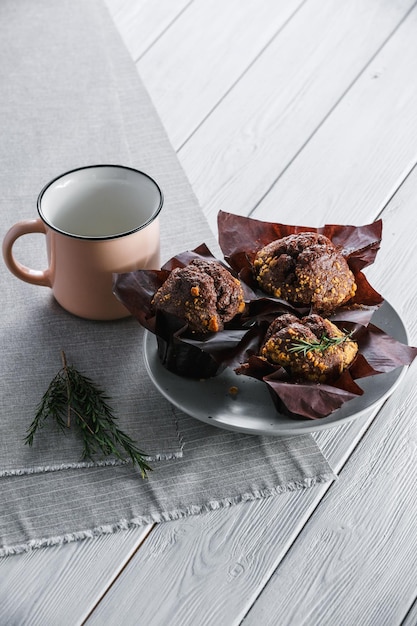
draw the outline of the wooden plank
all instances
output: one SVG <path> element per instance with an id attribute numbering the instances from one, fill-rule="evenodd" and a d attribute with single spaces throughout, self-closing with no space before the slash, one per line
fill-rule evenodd
<path id="1" fill-rule="evenodd" d="M 347 463 L 337 485 L 333 486 L 246 618 L 245 625 L 294 624 L 307 619 L 309 624 L 368 625 L 401 624 L 405 617 L 411 625 L 409 610 L 417 594 L 417 525 L 414 517 L 417 507 L 415 450 L 417 439 L 417 423 L 415 416 L 417 401 L 416 377 L 417 363 L 414 363 L 402 385 L 383 407 L 360 446 Z M 417 213 L 414 209 L 417 190 L 417 166 L 382 214 L 386 233 L 378 263 L 378 267 L 390 268 L 384 272 L 379 269 L 378 276 L 386 293 L 400 311 L 409 332 L 411 345 L 417 345 L 417 324 L 416 317 L 417 293 L 415 277 L 414 241 L 417 230 Z"/>
<path id="2" fill-rule="evenodd" d="M 179 552 L 186 548 L 183 543 L 196 541 L 208 523 L 214 527 L 224 527 L 224 511 L 213 514 L 215 522 L 206 517 L 192 518 L 189 525 L 187 521 L 165 524 L 157 527 L 158 534 L 149 541 L 150 526 L 99 537 L 91 541 L 84 541 L 36 551 L 29 553 L 0 559 L 0 623 L 29 623 L 33 626 L 58 623 L 64 626 L 84 622 L 91 612 L 96 620 L 95 608 L 135 553 L 139 549 L 137 564 L 141 563 L 141 554 L 145 554 L 146 566 L 140 565 L 143 581 L 134 572 L 132 578 L 122 578 L 122 597 L 133 584 L 136 590 L 142 585 L 157 595 L 166 593 L 164 580 L 159 569 L 164 563 L 158 563 L 162 553 L 174 561 L 178 556 L 169 551 L 174 545 Z M 329 458 L 337 457 L 342 462 L 350 455 L 350 449 L 342 447 L 343 437 L 331 437 L 328 432 L 321 432 L 318 437 Z M 174 587 L 172 596 L 168 593 L 168 599 L 163 605 L 169 612 L 177 601 L 177 591 Z M 246 511 L 242 504 L 242 514 L 248 522 L 254 511 Z M 364 430 L 369 419 L 354 425 Z M 293 505 L 291 500 L 283 510 L 287 509 L 286 520 Z M 146 555 L 140 546 L 146 539 L 147 543 Z M 128 596 L 134 595 L 139 602 L 142 594 L 132 594 L 128 590 Z M 303 496 L 299 496 L 297 509 L 303 504 Z M 340 435 L 350 427 L 344 426 L 338 430 Z M 131 605 L 123 599 L 122 605 L 127 608 Z M 269 517 L 274 518 L 276 511 L 270 510 Z M 113 617 L 116 624 L 118 609 Z M 98 615 L 107 608 L 100 607 Z M 122 617 L 129 623 L 129 615 Z M 112 605 L 113 592 L 109 596 Z M 137 617 L 133 612 L 133 624 Z M 264 519 L 268 525 L 268 514 Z M 192 620 L 199 616 L 192 614 Z M 232 526 L 238 522 L 230 521 Z M 122 615 L 125 609 L 120 609 Z"/>
<path id="3" fill-rule="evenodd" d="M 186 8 L 190 4 L 190 0 L 104 0 L 132 58 L 136 61 L 156 42 Z"/>
<path id="4" fill-rule="evenodd" d="M 413 366 L 406 383 L 386 404 L 363 441 L 359 450 L 349 460 L 340 478 L 339 483 L 323 501 L 268 585 L 245 619 L 247 626 L 303 623 L 307 619 L 309 624 L 327 624 L 373 626 L 402 624 L 416 595 L 417 541 L 415 514 L 417 508 L 415 448 L 417 439 L 415 412 L 417 397 L 414 381 L 417 373 L 417 367 Z"/>
<path id="5" fill-rule="evenodd" d="M 49 548 L 0 559 L 0 623 L 8 626 L 13 624 L 20 625 L 26 624 L 43 626 L 48 625 L 72 626 L 82 623 L 100 599 L 104 589 L 108 589 L 151 530 L 153 526 L 144 527 L 98 537 L 93 540 L 87 540 Z"/>
<path id="6" fill-rule="evenodd" d="M 393 167 L 396 175 L 387 179 L 397 183 L 403 168 L 407 167 L 414 144 L 406 135 L 414 132 L 416 122 L 413 105 L 414 82 L 410 80 L 417 61 L 414 19 L 401 31 L 405 37 L 395 37 L 397 56 L 390 51 L 377 56 L 371 67 L 367 65 L 407 13 L 414 0 L 387 4 L 380 1 L 339 3 L 334 0 L 312 0 L 304 5 L 180 151 L 180 159 L 214 232 L 219 209 L 248 215 L 268 193 L 257 214 L 286 222 L 293 216 L 321 220 L 324 215 L 331 216 L 341 201 L 350 202 L 349 190 L 353 187 L 343 175 L 362 173 L 362 180 L 355 180 L 358 192 L 365 183 L 366 169 L 361 170 L 363 148 L 369 150 L 369 159 L 380 159 L 381 163 L 374 167 L 372 184 L 381 185 L 384 200 L 391 189 L 386 189 L 385 173 Z M 363 71 L 362 91 L 355 90 L 356 100 L 347 102 L 342 125 L 339 116 L 333 125 L 328 127 L 329 141 L 321 150 L 314 143 L 304 159 L 297 159 L 297 166 L 289 167 L 292 161 Z M 343 134 L 346 123 L 358 126 L 360 145 L 356 144 Z M 357 106 L 363 98 L 370 105 L 354 119 L 346 113 L 346 108 Z M 369 185 L 362 190 L 368 197 L 375 190 Z M 390 141 L 400 150 L 388 151 Z M 334 180 L 334 171 L 340 172 L 339 180 Z M 280 176 L 279 184 L 267 193 Z M 404 94 L 398 102 L 397 93 Z M 386 123 L 387 135 L 382 134 Z"/>
<path id="7" fill-rule="evenodd" d="M 120 622 L 127 626 L 137 624 L 138 614 L 147 626 L 158 626 L 169 623 L 175 626 L 216 626 L 220 624 L 239 624 L 263 587 L 328 489 L 331 482 L 310 489 L 281 494 L 277 497 L 234 506 L 229 510 L 219 510 L 181 520 L 158 525 L 86 622 L 90 626 Z M 336 472 L 351 452 L 356 441 L 374 417 L 375 412 L 349 425 L 336 429 L 332 436 L 321 432 L 318 438 L 324 442 L 325 452 Z M 130 593 L 132 589 L 140 589 L 140 593 Z"/>
<path id="8" fill-rule="evenodd" d="M 417 11 L 415 8 L 366 69 L 327 120 L 324 126 L 312 137 L 299 156 L 280 177 L 257 208 L 256 213 L 261 219 L 275 215 L 284 221 L 296 208 L 305 223 L 322 223 L 329 220 L 342 206 L 352 223 L 361 223 L 369 213 L 378 213 L 416 162 L 417 123 L 416 108 L 417 88 L 415 82 L 409 78 L 417 73 Z"/>
<path id="9" fill-rule="evenodd" d="M 76 623 L 83 623 L 91 612 L 95 621 L 95 607 L 117 578 L 138 549 L 142 552 L 141 545 L 147 538 L 153 527 L 145 527 L 99 537 L 91 541 L 84 541 L 46 549 L 16 556 L 0 559 L 0 596 L 2 600 L 0 607 L 0 623 L 28 623 L 32 626 L 57 623 L 70 626 Z M 145 588 L 154 589 L 152 581 L 153 576 L 160 593 L 165 593 L 164 588 L 160 589 L 160 576 L 159 565 L 154 569 L 154 558 L 175 543 L 181 552 L 184 546 L 177 541 L 186 539 L 194 541 L 206 524 L 204 519 L 192 518 L 192 527 L 197 523 L 197 532 L 187 535 L 190 530 L 174 522 L 157 529 L 160 536 L 155 536 L 147 549 L 151 556 L 147 561 L 150 572 L 145 568 L 143 581 L 136 579 L 122 578 L 123 595 L 132 583 L 137 588 L 143 584 Z M 333 439 L 326 431 L 318 436 L 328 456 L 349 457 L 349 449 L 340 449 L 339 438 Z M 218 512 L 217 524 L 223 527 L 222 512 Z M 176 602 L 176 589 L 170 601 Z M 342 427 L 338 432 L 343 433 L 348 427 Z M 366 427 L 366 419 L 360 428 Z M 250 511 L 244 515 L 249 519 Z M 171 553 L 170 558 L 178 558 Z M 170 610 L 170 602 L 165 605 Z M 143 597 L 139 593 L 136 599 Z M 141 561 L 140 555 L 137 564 Z"/>
<path id="10" fill-rule="evenodd" d="M 172 143 L 177 150 L 239 79 L 305 0 L 264 0 L 260 3 L 256 0 L 210 0 L 195 0 L 163 36 L 137 64 L 138 70 L 151 96 Z"/>

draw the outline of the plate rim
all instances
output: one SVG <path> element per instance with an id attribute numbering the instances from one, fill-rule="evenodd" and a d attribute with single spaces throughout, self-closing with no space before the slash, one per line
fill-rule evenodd
<path id="1" fill-rule="evenodd" d="M 156 362 L 157 356 L 157 345 L 156 336 L 145 328 L 144 330 L 143 351 L 145 366 L 149 377 L 156 388 L 162 396 L 178 409 L 197 420 L 224 430 L 256 435 L 279 436 L 291 436 L 321 431 L 342 425 L 357 419 L 377 406 L 385 402 L 393 393 L 402 381 L 408 369 L 407 365 L 396 368 L 391 372 L 398 371 L 398 375 L 392 384 L 375 400 L 358 411 L 338 418 L 337 416 L 339 408 L 324 418 L 312 419 L 307 418 L 293 419 L 290 426 L 276 422 L 276 426 L 271 429 L 247 427 L 243 425 L 229 424 L 219 421 L 215 417 L 189 411 L 176 395 L 166 389 L 155 373 L 151 363 L 152 357 Z M 193 386 L 198 381 L 181 377 L 174 373 L 163 368 L 163 373 L 164 378 L 172 379 L 173 384 L 179 377 L 182 385 L 187 385 L 188 380 Z M 405 336 L 405 340 L 409 346 L 408 334 L 402 319 L 392 306 L 385 299 L 380 309 L 385 305 L 394 313 Z M 278 412 L 271 399 L 271 419 L 275 419 L 280 416 L 286 420 L 291 419 Z M 262 385 L 266 390 L 266 385 L 261 381 L 249 379 L 253 384 Z M 223 375 L 205 380 L 204 384 L 209 386 L 211 380 L 218 379 Z M 157 367 L 164 368 L 163 365 L 158 363 Z M 377 376 L 384 376 L 384 373 Z"/>

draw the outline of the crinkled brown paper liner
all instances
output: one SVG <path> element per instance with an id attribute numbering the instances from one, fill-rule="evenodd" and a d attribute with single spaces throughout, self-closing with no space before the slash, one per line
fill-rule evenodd
<path id="1" fill-rule="evenodd" d="M 193 250 L 182 252 L 172 258 L 159 270 L 138 270 L 133 272 L 114 275 L 113 291 L 115 295 L 144 328 L 156 335 L 158 346 L 158 354 L 162 364 L 167 369 L 181 376 L 189 378 L 208 378 L 219 374 L 228 366 L 237 365 L 248 345 L 245 339 L 249 329 L 244 323 L 240 315 L 226 325 L 223 331 L 203 336 L 190 332 L 186 322 L 174 316 L 160 312 L 155 313 L 151 302 L 155 293 L 165 281 L 174 268 L 187 266 L 194 258 L 222 262 L 215 258 L 204 243 Z M 248 301 L 255 296 L 247 285 L 242 284 L 245 300 Z M 233 270 L 223 263 L 222 264 L 234 274 Z"/>
<path id="2" fill-rule="evenodd" d="M 382 221 L 378 220 L 368 225 L 358 226 L 328 224 L 319 228 L 271 223 L 220 211 L 218 217 L 219 244 L 226 260 L 242 281 L 254 291 L 257 297 L 251 302 L 249 314 L 256 318 L 264 312 L 270 314 L 274 312 L 274 305 L 282 306 L 286 301 L 272 297 L 261 290 L 253 274 L 253 262 L 257 251 L 273 241 L 289 235 L 304 232 L 314 232 L 322 234 L 329 238 L 345 258 L 355 278 L 357 289 L 354 297 L 342 307 L 337 309 L 332 319 L 347 319 L 361 323 L 369 321 L 374 311 L 383 302 L 383 298 L 369 283 L 361 270 L 373 263 L 380 246 L 382 230 Z M 294 310 L 303 315 L 309 311 L 306 307 L 294 306 Z"/>
<path id="3" fill-rule="evenodd" d="M 185 321 L 162 313 L 155 314 L 151 302 L 154 295 L 175 267 L 185 267 L 195 258 L 218 261 L 205 244 L 172 257 L 160 270 L 142 270 L 114 275 L 114 293 L 141 325 L 157 336 L 159 357 L 164 367 L 181 376 L 192 378 L 208 378 L 219 374 L 227 367 L 263 381 L 267 384 L 278 410 L 292 417 L 316 419 L 330 414 L 347 401 L 364 393 L 354 379 L 386 372 L 397 367 L 410 364 L 417 353 L 417 349 L 401 344 L 370 323 L 371 315 L 384 300 L 369 284 L 361 270 L 374 261 L 381 241 L 382 224 L 381 220 L 363 227 L 332 225 L 316 228 L 268 223 L 219 211 L 219 243 L 230 266 L 224 265 L 241 279 L 247 305 L 244 313 L 238 316 L 221 331 L 202 338 L 190 332 Z M 354 298 L 345 306 L 335 311 L 331 318 L 340 328 L 349 331 L 354 330 L 354 337 L 359 345 L 359 352 L 353 364 L 338 380 L 331 384 L 299 383 L 292 380 L 283 368 L 271 366 L 256 356 L 268 324 L 275 316 L 288 312 L 301 316 L 309 313 L 309 309 L 290 305 L 287 301 L 268 296 L 260 291 L 252 272 L 252 262 L 257 250 L 273 240 L 295 232 L 311 231 L 325 234 L 342 252 L 355 276 L 358 288 Z"/>
<path id="4" fill-rule="evenodd" d="M 257 346 L 253 335 L 252 346 L 246 353 L 247 360 L 245 365 L 236 367 L 236 371 L 263 381 L 267 384 L 278 410 L 291 417 L 315 419 L 327 416 L 351 399 L 364 393 L 354 379 L 380 374 L 411 363 L 417 354 L 417 349 L 400 343 L 369 322 L 374 312 L 383 302 L 382 296 L 371 286 L 362 272 L 364 268 L 373 263 L 380 246 L 382 231 L 382 221 L 378 220 L 368 225 L 359 226 L 328 224 L 320 228 L 265 222 L 220 211 L 218 217 L 219 243 L 225 258 L 243 282 L 255 292 L 256 298 L 250 302 L 247 312 L 248 318 L 257 321 Z M 258 250 L 275 240 L 301 232 L 317 232 L 329 238 L 344 256 L 355 277 L 357 288 L 355 295 L 347 304 L 335 310 L 330 319 L 342 329 L 351 332 L 359 347 L 358 354 L 353 364 L 334 383 L 326 384 L 293 381 L 283 367 L 275 367 L 256 356 L 261 344 L 268 325 L 281 311 L 282 306 L 289 303 L 263 293 L 256 281 L 253 272 L 253 260 Z M 310 308 L 293 306 L 293 311 L 299 316 L 308 315 Z"/>
<path id="5" fill-rule="evenodd" d="M 247 361 L 236 368 L 237 373 L 264 381 L 267 385 L 278 411 L 290 417 L 315 419 L 327 416 L 340 407 L 346 402 L 364 393 L 355 380 L 388 372 L 398 367 L 411 364 L 417 353 L 417 348 L 402 344 L 371 323 L 364 326 L 352 322 L 333 322 L 343 331 L 352 332 L 352 339 L 358 343 L 358 353 L 353 363 L 336 381 L 326 384 L 307 382 L 298 382 L 291 378 L 284 368 L 269 363 L 257 356 L 267 328 L 267 324 L 258 326 L 257 342 L 253 341 L 251 348 L 246 353 Z"/>

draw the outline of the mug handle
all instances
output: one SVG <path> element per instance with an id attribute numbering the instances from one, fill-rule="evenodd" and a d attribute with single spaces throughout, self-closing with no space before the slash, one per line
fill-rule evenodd
<path id="1" fill-rule="evenodd" d="M 33 233 L 41 233 L 46 234 L 46 227 L 41 219 L 32 219 L 19 222 L 13 225 L 6 234 L 3 241 L 3 257 L 6 265 L 11 272 L 20 279 L 28 283 L 43 286 L 52 287 L 49 269 L 42 271 L 34 270 L 23 265 L 14 258 L 12 250 L 14 244 L 17 239 L 26 234 Z"/>

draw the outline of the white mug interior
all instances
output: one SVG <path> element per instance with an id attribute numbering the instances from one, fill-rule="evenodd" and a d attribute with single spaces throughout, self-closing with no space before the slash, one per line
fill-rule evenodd
<path id="1" fill-rule="evenodd" d="M 97 239 L 106 239 L 124 236 L 142 229 L 156 218 L 160 211 L 163 203 L 162 192 L 154 180 L 146 174 L 137 170 L 122 166 L 110 165 L 97 165 L 74 170 L 63 175 L 49 183 L 41 192 L 38 199 L 38 211 L 41 218 L 49 227 L 61 233 L 78 238 Z"/>

